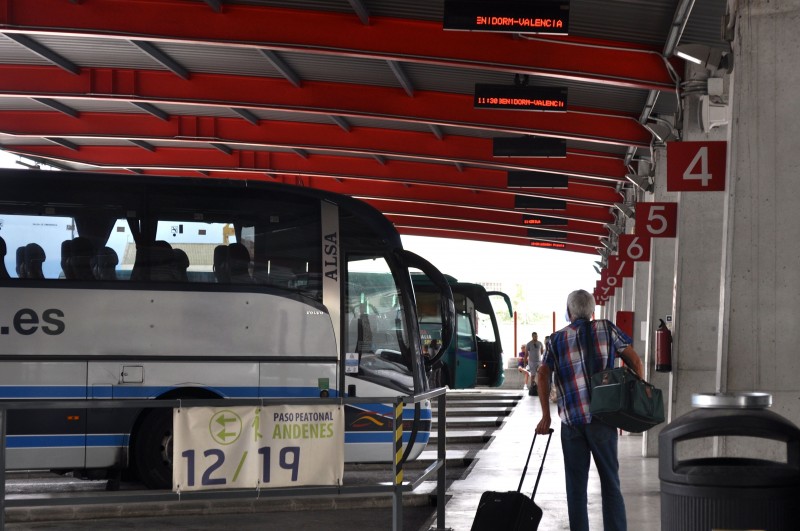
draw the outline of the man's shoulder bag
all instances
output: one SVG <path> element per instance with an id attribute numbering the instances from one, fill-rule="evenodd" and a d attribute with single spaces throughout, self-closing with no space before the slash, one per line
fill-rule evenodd
<path id="1" fill-rule="evenodd" d="M 589 326 L 588 345 L 589 360 L 584 359 L 584 363 L 590 382 L 590 413 L 605 423 L 628 432 L 637 433 L 643 432 L 665 421 L 663 399 L 661 390 L 638 377 L 638 375 L 627 367 L 611 368 L 593 374 L 593 362 L 596 357 L 594 350 L 594 340 Z M 608 367 L 613 367 L 613 356 L 609 355 Z"/>

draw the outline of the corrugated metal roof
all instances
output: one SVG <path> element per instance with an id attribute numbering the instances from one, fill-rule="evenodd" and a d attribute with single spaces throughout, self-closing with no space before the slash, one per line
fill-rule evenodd
<path id="1" fill-rule="evenodd" d="M 18 137 L 0 131 L 0 145 L 50 157 L 55 144 L 46 137 L 63 137 L 79 147 L 92 146 L 122 157 L 137 150 L 112 150 L 133 145 L 125 136 L 125 121 L 132 114 L 130 138 L 144 135 L 155 148 L 179 147 L 204 153 L 214 148 L 208 142 L 180 140 L 180 129 L 163 128 L 151 138 L 143 133 L 141 116 L 148 112 L 133 103 L 147 101 L 165 115 L 151 118 L 175 126 L 177 117 L 227 118 L 232 120 L 261 121 L 260 127 L 296 121 L 292 143 L 305 124 L 329 124 L 332 141 L 319 132 L 325 128 L 307 127 L 309 139 L 302 145 L 308 159 L 298 156 L 297 172 L 325 174 L 325 166 L 317 166 L 320 159 L 337 160 L 336 174 L 347 159 L 359 159 L 358 171 L 364 171 L 363 159 L 375 158 L 376 175 L 392 175 L 393 164 L 380 165 L 402 153 L 431 165 L 430 172 L 459 179 L 445 147 L 498 136 L 497 130 L 521 130 L 525 118 L 503 128 L 505 111 L 464 109 L 463 125 L 449 113 L 440 113 L 427 101 L 450 101 L 441 94 L 456 94 L 467 105 L 477 83 L 512 85 L 515 75 L 498 71 L 482 57 L 470 63 L 475 66 L 451 66 L 470 62 L 473 57 L 445 58 L 440 62 L 419 62 L 398 51 L 399 65 L 414 94 L 409 95 L 387 61 L 352 53 L 336 53 L 328 40 L 319 44 L 329 52 L 314 51 L 314 35 L 302 35 L 303 46 L 274 52 L 302 82 L 296 88 L 262 52 L 248 44 L 216 43 L 211 31 L 204 42 L 189 42 L 189 38 L 170 40 L 171 35 L 144 36 L 149 30 L 132 31 L 96 29 L 65 34 L 62 26 L 48 30 L 49 17 L 43 15 L 44 22 L 26 36 L 83 69 L 103 69 L 90 73 L 93 82 L 76 85 L 58 83 L 0 90 L 0 113 L 30 112 L 34 131 L 40 128 L 41 135 Z M 530 75 L 530 85 L 568 88 L 570 113 L 562 120 L 544 120 L 550 133 L 567 138 L 567 151 L 584 155 L 568 157 L 569 174 L 604 176 L 595 189 L 608 190 L 608 176 L 624 179 L 626 154 L 650 158 L 649 135 L 638 123 L 653 85 L 660 89 L 653 112 L 668 119 L 678 110 L 678 96 L 663 87 L 667 82 L 631 80 L 628 70 L 613 68 L 614 61 L 594 52 L 600 47 L 613 53 L 620 48 L 646 49 L 658 55 L 666 44 L 680 0 L 570 0 L 570 37 L 517 36 L 515 40 L 536 39 L 560 43 L 559 53 L 575 59 L 572 70 L 561 72 L 549 63 L 539 69 L 560 76 Z M 264 7 L 296 10 L 298 18 L 308 11 L 359 17 L 349 0 L 224 0 L 221 14 L 202 2 L 170 4 L 170 9 L 186 8 L 196 22 L 206 9 L 208 25 L 224 25 L 233 5 L 249 5 L 254 16 L 264 16 Z M 369 31 L 380 35 L 382 17 L 422 20 L 428 33 L 442 20 L 445 0 L 360 0 L 369 17 Z M 696 0 L 680 42 L 723 45 L 721 30 L 727 0 Z M 0 66 L 12 75 L 28 75 L 19 65 L 53 70 L 61 81 L 65 70 L 0 32 Z M 42 120 L 53 108 L 30 98 L 48 96 L 53 101 L 80 113 L 111 114 L 120 126 L 90 134 L 70 120 Z M 291 153 L 290 149 L 257 141 L 252 132 L 226 121 L 233 137 L 224 139 L 232 148 L 249 151 Z M 149 39 L 149 43 L 189 72 L 189 79 L 151 74 L 170 70 L 131 41 Z M 418 146 L 371 142 L 369 133 L 374 129 L 383 139 L 395 132 L 399 143 L 408 137 L 398 132 L 415 132 L 443 138 L 422 149 Z M 361 104 L 359 86 L 369 87 L 391 101 L 382 107 Z M 56 147 L 58 160 L 72 160 L 70 166 L 81 167 L 85 152 Z M 155 17 L 157 6 L 140 0 L 118 0 L 117 6 L 141 9 Z M 344 116 L 354 138 L 364 139 L 364 147 L 355 146 L 331 116 Z M 216 80 L 233 91 L 238 80 L 248 88 L 226 100 L 226 92 L 213 89 Z M 159 158 L 165 150 L 158 150 L 147 159 L 150 167 L 171 168 L 170 160 Z M 339 102 L 317 91 L 320 86 L 337 87 Z M 92 2 L 65 8 L 65 16 L 93 8 Z M 596 57 L 610 73 L 606 77 L 594 73 L 595 64 L 587 64 Z M 485 169 L 499 166 L 476 158 L 469 165 Z M 136 167 L 139 158 L 116 161 L 119 167 Z M 175 167 L 190 172 L 199 169 L 184 161 Z M 204 89 L 197 89 L 192 81 L 202 76 Z M 594 214 L 604 221 L 608 214 L 604 209 Z M 270 88 L 260 94 L 258 79 Z M 534 56 L 529 67 L 534 72 L 539 63 Z M 270 129 L 270 142 L 276 142 L 276 129 Z M 32 148 L 50 146 L 43 155 Z M 578 203 L 588 198 L 574 191 Z M 282 43 L 272 42 L 267 34 L 263 40 L 279 47 Z M 359 180 L 359 187 L 370 187 L 369 181 Z M 542 117 L 530 113 L 532 124 Z M 292 173 L 291 163 L 281 173 Z M 243 171 L 233 164 L 231 171 Z"/>

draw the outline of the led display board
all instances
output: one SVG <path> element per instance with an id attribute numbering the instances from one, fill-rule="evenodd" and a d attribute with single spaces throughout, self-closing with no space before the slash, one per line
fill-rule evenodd
<path id="1" fill-rule="evenodd" d="M 554 242 L 544 241 L 540 241 L 532 240 L 529 242 L 531 247 L 565 249 L 567 244 Z"/>
<path id="2" fill-rule="evenodd" d="M 568 176 L 560 174 L 550 173 L 535 171 L 509 171 L 507 174 L 507 188 L 568 188 Z"/>
<path id="3" fill-rule="evenodd" d="M 525 137 L 497 137 L 493 138 L 493 157 L 525 157 L 548 158 L 566 158 L 566 140 L 557 138 L 523 136 Z"/>
<path id="4" fill-rule="evenodd" d="M 541 229 L 529 228 L 527 231 L 527 236 L 531 238 L 545 238 L 556 239 L 560 240 L 563 239 L 567 239 L 568 235 L 567 232 L 561 231 L 554 231 Z"/>
<path id="5" fill-rule="evenodd" d="M 514 208 L 517 209 L 537 209 L 560 210 L 566 210 L 566 201 L 553 199 L 535 197 L 523 196 L 515 195 Z"/>
<path id="6" fill-rule="evenodd" d="M 558 1 L 540 2 L 525 0 L 445 0 L 443 23 L 443 29 L 448 30 L 524 33 L 568 34 L 570 6 L 569 1 Z"/>
<path id="7" fill-rule="evenodd" d="M 552 217 L 536 216 L 524 215 L 522 219 L 522 224 L 526 226 L 564 226 L 568 225 L 568 221 L 563 218 Z"/>
<path id="8" fill-rule="evenodd" d="M 553 112 L 565 112 L 567 108 L 567 87 L 547 87 L 519 85 L 483 84 L 477 83 L 474 90 L 474 109 L 492 109 Z"/>

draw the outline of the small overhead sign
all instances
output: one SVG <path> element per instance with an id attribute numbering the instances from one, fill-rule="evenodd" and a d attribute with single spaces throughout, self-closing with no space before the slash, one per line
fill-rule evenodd
<path id="1" fill-rule="evenodd" d="M 491 1 L 471 0 L 445 0 L 443 26 L 444 30 L 459 30 L 492 32 L 568 34 L 569 26 L 570 3 L 566 1 L 534 2 L 526 0 L 495 0 Z"/>
<path id="2" fill-rule="evenodd" d="M 527 236 L 533 238 L 538 238 L 563 239 L 567 239 L 568 235 L 567 232 L 561 231 L 556 231 L 544 229 L 529 228 L 527 231 Z"/>
<path id="3" fill-rule="evenodd" d="M 507 188 L 568 188 L 568 176 L 561 174 L 536 171 L 509 171 L 507 174 Z"/>
<path id="4" fill-rule="evenodd" d="M 678 204 L 674 202 L 665 202 L 657 203 L 637 203 L 635 230 L 636 235 L 655 238 L 657 237 L 668 238 L 674 238 L 677 234 L 677 218 Z"/>
<path id="5" fill-rule="evenodd" d="M 564 218 L 537 216 L 524 215 L 522 219 L 522 224 L 526 226 L 564 226 L 568 225 L 568 221 Z"/>
<path id="6" fill-rule="evenodd" d="M 533 240 L 529 242 L 531 247 L 546 248 L 565 249 L 567 244 L 554 242 L 544 241 L 539 241 Z"/>
<path id="7" fill-rule="evenodd" d="M 555 112 L 565 112 L 567 108 L 567 87 L 550 87 L 518 85 L 483 84 L 477 83 L 474 90 L 474 109 L 490 109 Z"/>
<path id="8" fill-rule="evenodd" d="M 526 157 L 549 158 L 566 158 L 566 140 L 557 138 L 524 136 L 522 137 L 497 137 L 493 138 L 493 157 Z"/>
<path id="9" fill-rule="evenodd" d="M 514 209 L 534 209 L 557 210 L 566 210 L 567 206 L 565 200 L 552 199 L 519 195 L 516 195 L 514 199 Z"/>

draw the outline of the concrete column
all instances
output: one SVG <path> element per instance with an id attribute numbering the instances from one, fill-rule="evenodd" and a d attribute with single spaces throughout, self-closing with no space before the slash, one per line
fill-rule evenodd
<path id="1" fill-rule="evenodd" d="M 680 192 L 679 197 L 675 289 L 673 311 L 675 327 L 673 340 L 672 405 L 672 419 L 692 410 L 691 395 L 700 392 L 714 392 L 720 336 L 720 282 L 724 234 L 723 217 L 725 192 Z M 704 133 L 699 117 L 700 94 L 689 94 L 684 97 L 683 141 L 728 140 L 729 126 L 721 126 Z M 709 78 L 709 72 L 703 67 L 689 65 L 685 78 L 691 87 Z M 726 76 L 724 83 L 727 88 L 730 82 Z"/>
<path id="2" fill-rule="evenodd" d="M 655 372 L 655 358 L 653 349 L 656 325 L 661 318 L 667 321 L 670 315 L 670 323 L 673 313 L 673 297 L 675 282 L 675 259 L 676 243 L 674 239 L 654 238 L 651 242 L 651 259 L 642 266 L 647 268 L 649 281 L 647 297 L 646 314 L 647 340 L 644 351 L 640 353 L 645 363 L 647 380 L 664 391 L 666 413 L 669 421 L 672 401 L 671 378 L 669 374 Z M 677 201 L 677 194 L 668 192 L 666 188 L 666 151 L 664 147 L 659 147 L 654 151 L 655 185 L 653 194 L 648 194 L 644 199 L 649 202 L 670 202 Z M 646 432 L 643 439 L 643 456 L 658 456 L 658 434 L 665 423 Z"/>
<path id="3" fill-rule="evenodd" d="M 800 78 L 800 0 L 750 0 L 739 2 L 733 47 L 735 60 L 733 119 L 726 207 L 727 238 L 724 247 L 721 324 L 722 330 L 718 360 L 718 389 L 729 392 L 758 390 L 772 393 L 774 404 L 772 410 L 800 425 L 800 368 L 798 312 L 798 297 L 800 293 L 800 140 L 800 106 L 797 101 Z"/>

